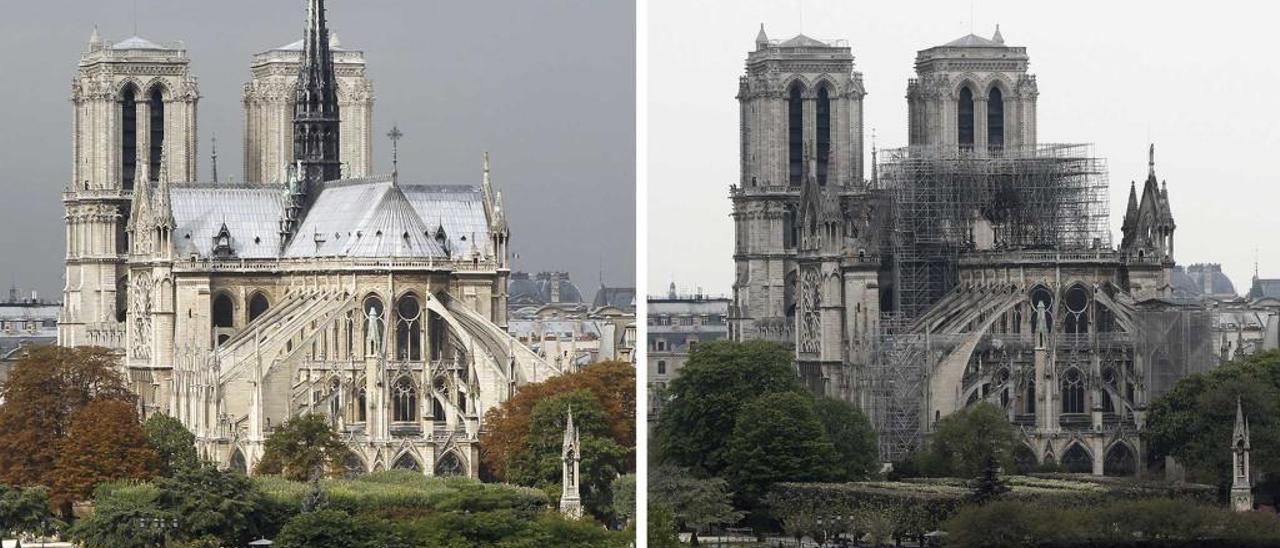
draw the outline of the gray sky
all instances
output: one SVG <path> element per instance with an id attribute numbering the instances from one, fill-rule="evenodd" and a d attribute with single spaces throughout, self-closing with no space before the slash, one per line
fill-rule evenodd
<path id="1" fill-rule="evenodd" d="M 414 182 L 479 184 L 482 152 L 491 151 L 494 183 L 503 191 L 512 228 L 515 269 L 568 269 L 589 299 L 597 285 L 601 263 L 607 284 L 634 286 L 635 250 L 634 4 L 629 1 L 567 0 L 445 1 L 435 0 L 329 0 L 329 22 L 347 48 L 365 50 L 375 88 L 375 154 L 378 172 L 390 172 L 391 147 L 384 136 L 395 122 L 405 132 L 400 157 L 402 178 Z M 42 0 L 38 2 L 6 2 L 0 26 L 2 80 L 0 102 L 0 283 L 39 289 L 43 296 L 61 297 L 64 252 L 62 192 L 70 176 L 70 83 L 95 23 L 104 39 L 118 41 L 134 34 L 133 0 Z M 243 180 L 241 96 L 253 53 L 301 39 L 305 21 L 305 0 L 136 0 L 138 34 L 157 42 L 184 40 L 200 85 L 200 177 L 209 178 L 209 137 L 216 132 L 219 142 L 219 175 Z"/>
<path id="2" fill-rule="evenodd" d="M 1038 132 L 1039 142 L 1090 142 L 1110 166 L 1112 233 L 1117 242 L 1130 180 L 1145 180 L 1148 141 L 1156 143 L 1157 176 L 1166 179 L 1176 224 L 1175 249 L 1178 263 L 1220 262 L 1240 293 L 1248 291 L 1257 247 L 1262 277 L 1280 277 L 1275 159 L 1280 157 L 1278 133 L 1280 74 L 1267 63 L 1274 46 L 1274 6 L 1227 1 L 1183 11 L 1171 3 L 1082 0 L 1068 3 L 974 0 L 972 32 L 989 38 L 998 22 L 1007 44 L 1027 47 L 1039 85 Z M 904 94 L 916 52 L 970 33 L 970 2 L 853 2 L 838 0 L 765 0 L 649 1 L 648 99 L 649 239 L 648 291 L 663 294 L 672 279 L 682 288 L 700 286 L 712 293 L 731 293 L 733 234 L 727 188 L 738 181 L 738 129 L 737 82 L 761 22 L 772 39 L 786 39 L 800 32 L 818 39 L 848 39 L 868 92 L 864 102 L 868 143 L 875 127 L 880 148 L 905 146 L 907 122 Z"/>

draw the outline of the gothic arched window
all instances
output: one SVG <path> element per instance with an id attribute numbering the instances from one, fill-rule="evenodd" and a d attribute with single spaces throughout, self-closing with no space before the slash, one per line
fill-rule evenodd
<path id="1" fill-rule="evenodd" d="M 267 311 L 270 306 L 268 299 L 263 293 L 257 292 L 250 299 L 248 312 L 249 316 L 248 318 L 250 323 Z"/>
<path id="2" fill-rule="evenodd" d="M 459 476 L 464 474 L 464 469 L 461 461 L 455 453 L 450 451 L 440 458 L 436 465 L 435 474 L 438 476 Z"/>
<path id="3" fill-rule="evenodd" d="M 988 96 L 987 119 L 988 150 L 996 151 L 1002 149 L 1004 145 L 1004 107 L 1003 94 L 999 87 L 992 87 Z"/>
<path id="4" fill-rule="evenodd" d="M 397 304 L 396 345 L 396 356 L 401 360 L 409 360 L 416 361 L 422 359 L 422 309 L 417 298 L 412 295 L 404 295 Z"/>
<path id="5" fill-rule="evenodd" d="M 354 416 L 356 422 L 366 422 L 367 418 L 367 395 L 366 388 L 362 386 L 355 391 L 355 405 Z"/>
<path id="6" fill-rule="evenodd" d="M 1066 414 L 1085 413 L 1085 397 L 1084 380 L 1079 370 L 1073 368 L 1067 370 L 1064 374 L 1061 383 L 1062 413 Z"/>
<path id="7" fill-rule="evenodd" d="M 214 328 L 231 328 L 234 324 L 234 306 L 230 296 L 225 293 L 219 293 L 214 299 L 212 307 L 212 319 Z"/>
<path id="8" fill-rule="evenodd" d="M 823 185 L 827 184 L 828 164 L 832 143 L 831 120 L 831 104 L 828 86 L 824 83 L 819 89 L 817 94 L 816 115 L 817 143 L 816 150 L 817 172 L 818 184 Z"/>
<path id="9" fill-rule="evenodd" d="M 402 377 L 394 384 L 392 397 L 393 403 L 393 421 L 400 422 L 408 422 L 416 420 L 417 393 L 412 380 L 406 377 Z"/>
<path id="10" fill-rule="evenodd" d="M 803 164 L 804 160 L 803 107 L 803 95 L 801 86 L 798 82 L 793 84 L 789 92 L 788 107 L 788 143 L 789 165 L 789 180 L 791 184 L 798 185 L 802 181 L 804 173 Z"/>
<path id="11" fill-rule="evenodd" d="M 150 114 L 149 124 L 150 128 L 149 177 L 150 181 L 159 181 L 160 164 L 165 136 L 165 105 L 161 90 L 158 86 L 152 89 L 148 99 Z"/>
<path id="12" fill-rule="evenodd" d="M 126 86 L 122 93 L 121 102 L 122 107 L 121 126 L 121 134 L 122 166 L 121 179 L 124 190 L 133 190 L 136 175 L 137 161 L 137 89 L 131 84 Z"/>
<path id="13" fill-rule="evenodd" d="M 975 134 L 974 101 L 973 92 L 967 85 L 960 89 L 957 107 L 958 117 L 957 125 L 958 131 L 958 143 L 961 148 L 972 149 L 974 142 Z"/>
<path id="14" fill-rule="evenodd" d="M 1063 303 L 1066 309 L 1065 328 L 1067 333 L 1086 334 L 1089 330 L 1089 295 L 1087 290 L 1082 284 L 1074 284 L 1065 293 Z"/>

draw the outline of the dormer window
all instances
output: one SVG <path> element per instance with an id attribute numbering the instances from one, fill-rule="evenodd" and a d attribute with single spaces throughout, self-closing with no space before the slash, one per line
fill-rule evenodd
<path id="1" fill-rule="evenodd" d="M 224 223 L 217 234 L 213 239 L 213 257 L 224 258 L 233 257 L 235 252 L 232 246 L 232 239 L 228 228 Z"/>

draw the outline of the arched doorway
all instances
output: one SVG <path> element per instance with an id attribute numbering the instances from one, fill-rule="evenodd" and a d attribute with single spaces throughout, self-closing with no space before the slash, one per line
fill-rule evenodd
<path id="1" fill-rule="evenodd" d="M 1105 476 L 1112 476 L 1123 477 L 1135 475 L 1136 469 L 1136 459 L 1133 451 L 1127 444 L 1120 442 L 1116 442 L 1107 452 L 1104 459 L 1104 466 L 1103 471 Z"/>

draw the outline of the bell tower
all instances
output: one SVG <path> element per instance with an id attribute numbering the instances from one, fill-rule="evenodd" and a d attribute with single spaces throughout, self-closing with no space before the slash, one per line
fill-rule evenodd
<path id="1" fill-rule="evenodd" d="M 124 350 L 125 324 L 129 307 L 128 288 L 129 224 L 134 190 L 157 182 L 163 170 L 176 180 L 192 181 L 196 179 L 198 85 L 190 70 L 190 62 L 182 43 L 160 44 L 137 36 L 118 42 L 103 41 L 95 28 L 73 81 L 71 99 L 73 110 L 72 145 L 73 156 L 72 179 L 63 195 L 67 244 L 63 306 L 59 324 L 59 344 L 68 346 L 95 345 Z"/>
<path id="2" fill-rule="evenodd" d="M 740 111 L 740 180 L 731 189 L 736 236 L 734 297 L 730 317 L 730 336 L 736 340 L 753 339 L 792 343 L 796 320 L 798 267 L 796 258 L 800 237 L 801 190 L 810 175 L 816 188 L 836 194 L 863 188 L 863 121 L 862 102 L 865 93 L 861 74 L 854 71 L 854 58 L 848 45 L 842 41 L 821 41 L 801 34 L 785 41 L 770 40 L 762 26 L 746 61 L 746 72 L 740 79 L 738 96 Z M 812 166 L 806 166 L 806 157 L 812 158 Z"/>

